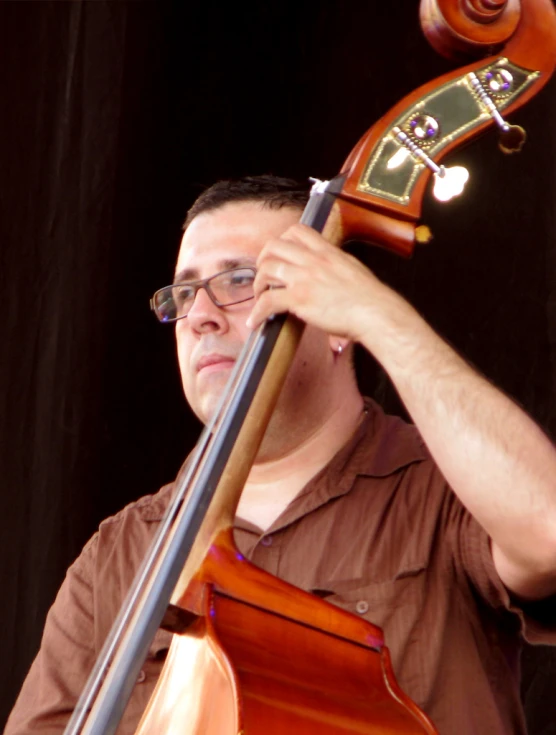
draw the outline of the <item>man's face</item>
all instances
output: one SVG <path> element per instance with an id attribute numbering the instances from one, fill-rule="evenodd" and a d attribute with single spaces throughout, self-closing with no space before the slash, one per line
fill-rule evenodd
<path id="1" fill-rule="evenodd" d="M 186 318 L 176 322 L 177 351 L 184 392 L 191 407 L 204 424 L 208 421 L 216 407 L 231 370 L 250 332 L 245 323 L 253 305 L 253 300 L 226 307 L 216 307 L 204 289 L 200 289 L 196 295 L 194 303 Z M 230 268 L 245 266 L 255 266 L 258 255 L 267 240 L 279 236 L 300 219 L 300 210 L 290 207 L 274 210 L 264 207 L 258 202 L 235 202 L 197 216 L 188 227 L 183 237 L 176 267 L 174 282 L 204 279 Z"/>

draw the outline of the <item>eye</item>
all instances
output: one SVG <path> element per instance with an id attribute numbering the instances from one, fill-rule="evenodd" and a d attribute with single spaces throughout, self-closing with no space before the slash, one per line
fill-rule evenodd
<path id="1" fill-rule="evenodd" d="M 184 284 L 184 285 L 175 286 L 173 289 L 173 298 L 175 302 L 178 307 L 193 300 L 195 295 L 195 288 Z"/>
<path id="2" fill-rule="evenodd" d="M 246 270 L 244 271 L 236 271 L 230 275 L 230 285 L 234 287 L 243 287 L 250 286 L 254 283 L 255 276 L 254 272 L 250 270 Z"/>

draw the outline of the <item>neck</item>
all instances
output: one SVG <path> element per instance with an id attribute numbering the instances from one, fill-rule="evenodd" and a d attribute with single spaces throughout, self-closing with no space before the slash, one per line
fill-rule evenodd
<path id="1" fill-rule="evenodd" d="M 275 441 L 264 446 L 251 470 L 237 509 L 237 515 L 264 530 L 272 524 L 312 478 L 322 469 L 353 435 L 363 416 L 363 400 L 356 388 L 347 395 L 343 394 L 342 400 L 333 403 L 325 415 L 308 430 L 306 424 L 303 438 L 298 431 L 281 433 L 288 438 L 279 444 Z"/>
<path id="2" fill-rule="evenodd" d="M 356 390 L 350 396 L 346 397 L 328 410 L 325 416 L 312 426 L 304 428 L 304 436 L 299 436 L 299 432 L 284 433 L 285 439 L 279 444 L 273 441 L 270 446 L 265 443 L 251 470 L 248 482 L 274 482 L 279 479 L 286 479 L 300 468 L 313 467 L 320 469 L 346 444 L 359 424 L 363 415 L 363 399 Z"/>

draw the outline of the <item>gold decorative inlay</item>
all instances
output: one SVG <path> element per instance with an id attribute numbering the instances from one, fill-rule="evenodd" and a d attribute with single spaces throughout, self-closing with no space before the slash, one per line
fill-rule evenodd
<path id="1" fill-rule="evenodd" d="M 490 118 L 489 112 L 480 101 L 472 88 L 467 75 L 462 75 L 426 95 L 393 121 L 386 135 L 377 143 L 365 168 L 357 187 L 359 191 L 402 204 L 408 204 L 415 182 L 427 167 L 397 140 L 392 132 L 394 128 L 409 130 L 411 121 L 421 117 L 434 119 L 438 125 L 438 130 L 426 147 L 427 154 L 433 161 L 447 145 L 476 128 Z M 489 72 L 496 73 L 500 69 L 506 70 L 512 77 L 511 87 L 503 96 L 496 99 L 496 105 L 499 111 L 503 110 L 526 90 L 533 81 L 539 77 L 540 72 L 527 70 L 511 63 L 507 58 L 502 57 L 475 72 L 483 80 Z"/>

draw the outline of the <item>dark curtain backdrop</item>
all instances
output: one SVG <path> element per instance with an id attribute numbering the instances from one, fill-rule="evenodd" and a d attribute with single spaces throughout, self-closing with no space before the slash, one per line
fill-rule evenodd
<path id="1" fill-rule="evenodd" d="M 315 3 L 301 0 L 245 5 L 231 3 L 95 0 L 85 2 L 10 0 L 0 3 L 0 315 L 0 438 L 2 593 L 0 640 L 2 678 L 0 723 L 5 718 L 38 645 L 44 618 L 67 567 L 102 518 L 172 479 L 199 428 L 182 401 L 171 330 L 158 325 L 147 307 L 150 293 L 169 282 L 185 210 L 202 187 L 218 178 L 270 171 L 293 176 L 331 178 L 360 135 L 401 96 L 452 67 L 428 47 L 419 30 L 415 0 Z M 404 292 L 436 327 L 476 365 L 527 408 L 553 436 L 556 432 L 556 260 L 554 207 L 556 160 L 556 83 L 552 84 L 517 117 L 530 135 L 520 156 L 502 157 L 492 134 L 453 157 L 471 170 L 472 180 L 463 198 L 445 206 L 426 200 L 423 219 L 434 231 L 435 241 L 406 262 L 377 250 L 364 254 L 380 276 Z M 548 647 L 525 650 L 523 688 L 531 734 L 556 734 L 555 655 Z M 363 389 L 379 398 L 390 411 L 403 411 L 391 387 L 369 358 L 360 355 L 358 365 Z"/>

